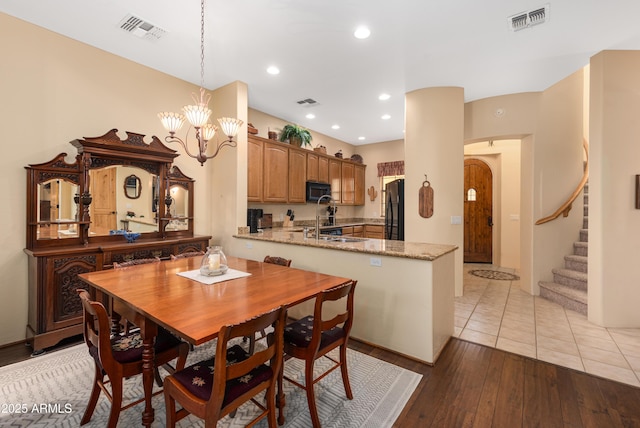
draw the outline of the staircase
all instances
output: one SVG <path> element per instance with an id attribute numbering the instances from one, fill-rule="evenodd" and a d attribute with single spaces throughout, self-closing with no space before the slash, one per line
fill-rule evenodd
<path id="1" fill-rule="evenodd" d="M 553 269 L 553 282 L 539 281 L 540 296 L 546 299 L 557 303 L 568 309 L 587 315 L 587 285 L 588 225 L 588 182 L 584 187 L 584 210 L 583 227 L 580 232 L 580 240 L 574 243 L 574 247 L 573 254 L 565 256 L 565 267 Z"/>

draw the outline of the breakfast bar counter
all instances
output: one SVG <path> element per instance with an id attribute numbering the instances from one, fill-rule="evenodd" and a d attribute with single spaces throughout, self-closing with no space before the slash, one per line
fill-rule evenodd
<path id="1" fill-rule="evenodd" d="M 420 243 L 364 238 L 335 236 L 305 237 L 303 232 L 283 229 L 273 229 L 258 233 L 238 233 L 226 250 L 228 254 L 254 260 L 261 260 L 267 255 L 284 257 L 292 260 L 293 267 L 359 280 L 355 298 L 355 312 L 352 337 L 429 364 L 434 364 L 438 356 L 454 332 L 454 296 L 455 282 L 454 256 L 457 245 Z M 289 315 L 296 318 L 312 313 L 312 301 L 289 309 Z"/>

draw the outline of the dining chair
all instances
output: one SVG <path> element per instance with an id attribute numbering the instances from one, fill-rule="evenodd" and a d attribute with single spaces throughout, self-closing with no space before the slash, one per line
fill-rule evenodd
<path id="1" fill-rule="evenodd" d="M 282 378 L 286 379 L 293 384 L 305 390 L 313 427 L 317 428 L 321 427 L 315 401 L 314 385 L 334 370 L 340 367 L 346 395 L 349 400 L 353 399 L 347 368 L 347 345 L 353 321 L 354 305 L 354 293 L 357 281 L 353 280 L 339 286 L 322 292 L 316 297 L 313 315 L 305 317 L 287 325 L 284 332 L 284 346 L 285 360 L 294 357 L 305 361 L 305 381 L 304 385 L 288 377 L 280 376 L 278 380 L 279 384 L 279 390 L 282 391 Z M 326 357 L 333 362 L 332 366 L 314 379 L 314 362 L 322 356 Z M 323 307 L 325 302 L 344 301 L 344 306 L 340 303 L 335 303 L 341 307 L 331 306 L 332 312 L 345 309 L 341 312 L 329 319 L 323 319 Z M 339 361 L 326 354 L 339 346 Z M 283 412 L 280 408 L 279 423 L 284 423 Z"/>
<path id="2" fill-rule="evenodd" d="M 110 320 L 105 308 L 101 303 L 91 300 L 89 292 L 83 289 L 77 289 L 83 308 L 83 329 L 84 339 L 89 349 L 89 354 L 93 357 L 95 365 L 95 373 L 93 385 L 88 404 L 80 424 L 84 425 L 90 421 L 102 389 L 111 403 L 111 408 L 108 423 L 108 428 L 116 428 L 120 412 L 145 400 L 143 397 L 123 406 L 123 380 L 142 373 L 143 368 L 142 355 L 143 350 L 140 332 L 134 332 L 122 336 L 118 335 L 111 337 Z M 184 368 L 189 348 L 187 344 L 174 336 L 159 326 L 154 346 L 155 354 L 155 367 L 163 366 L 170 373 Z M 169 362 L 177 358 L 175 368 L 170 366 Z M 104 386 L 111 383 L 111 394 Z"/>
<path id="3" fill-rule="evenodd" d="M 162 260 L 158 257 L 151 257 L 153 258 L 148 258 L 134 259 L 129 261 L 121 262 L 113 262 L 113 265 L 114 269 L 122 268 L 132 266 L 151 263 L 157 263 L 161 261 Z"/>
<path id="4" fill-rule="evenodd" d="M 274 264 L 286 267 L 290 267 L 292 260 L 277 256 L 271 256 L 267 255 L 262 262 L 267 263 Z M 247 338 L 249 341 L 249 353 L 253 353 L 255 349 L 255 342 L 265 338 L 267 334 L 265 330 L 261 330 L 263 331 L 258 332 L 258 336 L 252 335 L 248 337 L 243 338 L 243 342 L 246 342 Z"/>
<path id="5" fill-rule="evenodd" d="M 218 334 L 215 357 L 192 365 L 165 378 L 164 389 L 167 427 L 174 427 L 177 421 L 191 414 L 203 419 L 205 428 L 215 427 L 218 420 L 236 410 L 239 406 L 248 401 L 252 402 L 262 411 L 248 426 L 252 426 L 266 416 L 270 428 L 277 428 L 276 416 L 275 391 L 282 363 L 282 342 L 286 311 L 285 307 L 280 307 L 238 324 L 223 326 Z M 268 334 L 267 347 L 253 354 L 249 354 L 238 344 L 229 345 L 230 340 L 251 334 L 272 325 L 275 330 Z M 261 404 L 254 396 L 265 390 L 266 405 Z M 180 403 L 181 409 L 176 412 L 176 402 Z"/>
<path id="6" fill-rule="evenodd" d="M 202 256 L 205 254 L 203 251 L 195 251 L 191 252 L 187 252 L 176 255 L 170 254 L 171 260 L 176 260 L 180 259 L 187 258 Z"/>
<path id="7" fill-rule="evenodd" d="M 284 258 L 277 256 L 272 256 L 266 255 L 263 261 L 264 263 L 268 263 L 275 264 L 287 267 L 291 267 L 290 266 L 293 260 Z"/>

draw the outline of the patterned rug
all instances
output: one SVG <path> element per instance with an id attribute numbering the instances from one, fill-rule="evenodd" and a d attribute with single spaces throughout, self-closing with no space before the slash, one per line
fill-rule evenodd
<path id="1" fill-rule="evenodd" d="M 504 280 L 509 281 L 518 280 L 521 278 L 518 276 L 510 273 L 498 271 L 490 270 L 472 270 L 468 272 L 475 276 L 495 280 Z"/>
<path id="2" fill-rule="evenodd" d="M 85 344 L 81 344 L 0 368 L 0 427 L 78 427 L 85 409 L 92 383 L 93 365 Z M 421 375 L 352 350 L 348 350 L 348 365 L 354 400 L 346 399 L 339 369 L 334 371 L 315 386 L 317 405 L 323 427 L 390 427 L 400 413 L 421 379 Z M 311 423 L 304 391 L 285 381 L 286 406 L 284 427 L 309 427 Z M 257 408 L 249 402 L 239 408 L 235 418 L 226 417 L 218 423 L 218 427 L 232 428 L 245 426 L 257 413 Z M 107 425 L 110 403 L 102 393 L 91 421 L 84 427 L 103 427 Z M 144 402 L 121 413 L 118 427 L 140 426 Z M 125 382 L 125 402 L 143 395 L 140 375 Z M 155 416 L 153 427 L 165 427 L 165 410 L 163 393 L 153 398 Z M 214 354 L 215 346 L 213 342 L 198 347 L 189 353 L 188 365 Z M 291 359 L 285 363 L 285 374 L 302 382 L 304 366 L 300 360 Z M 203 427 L 203 421 L 190 416 L 177 424 L 181 427 Z M 320 371 L 327 367 L 328 359 L 322 358 L 316 362 L 316 369 Z M 264 418 L 257 426 L 268 427 L 267 422 Z"/>

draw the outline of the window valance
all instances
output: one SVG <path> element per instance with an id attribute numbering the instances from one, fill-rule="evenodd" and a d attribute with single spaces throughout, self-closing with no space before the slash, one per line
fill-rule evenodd
<path id="1" fill-rule="evenodd" d="M 404 175 L 404 161 L 395 161 L 391 162 L 385 162 L 377 164 L 378 173 L 378 177 L 387 176 Z"/>

